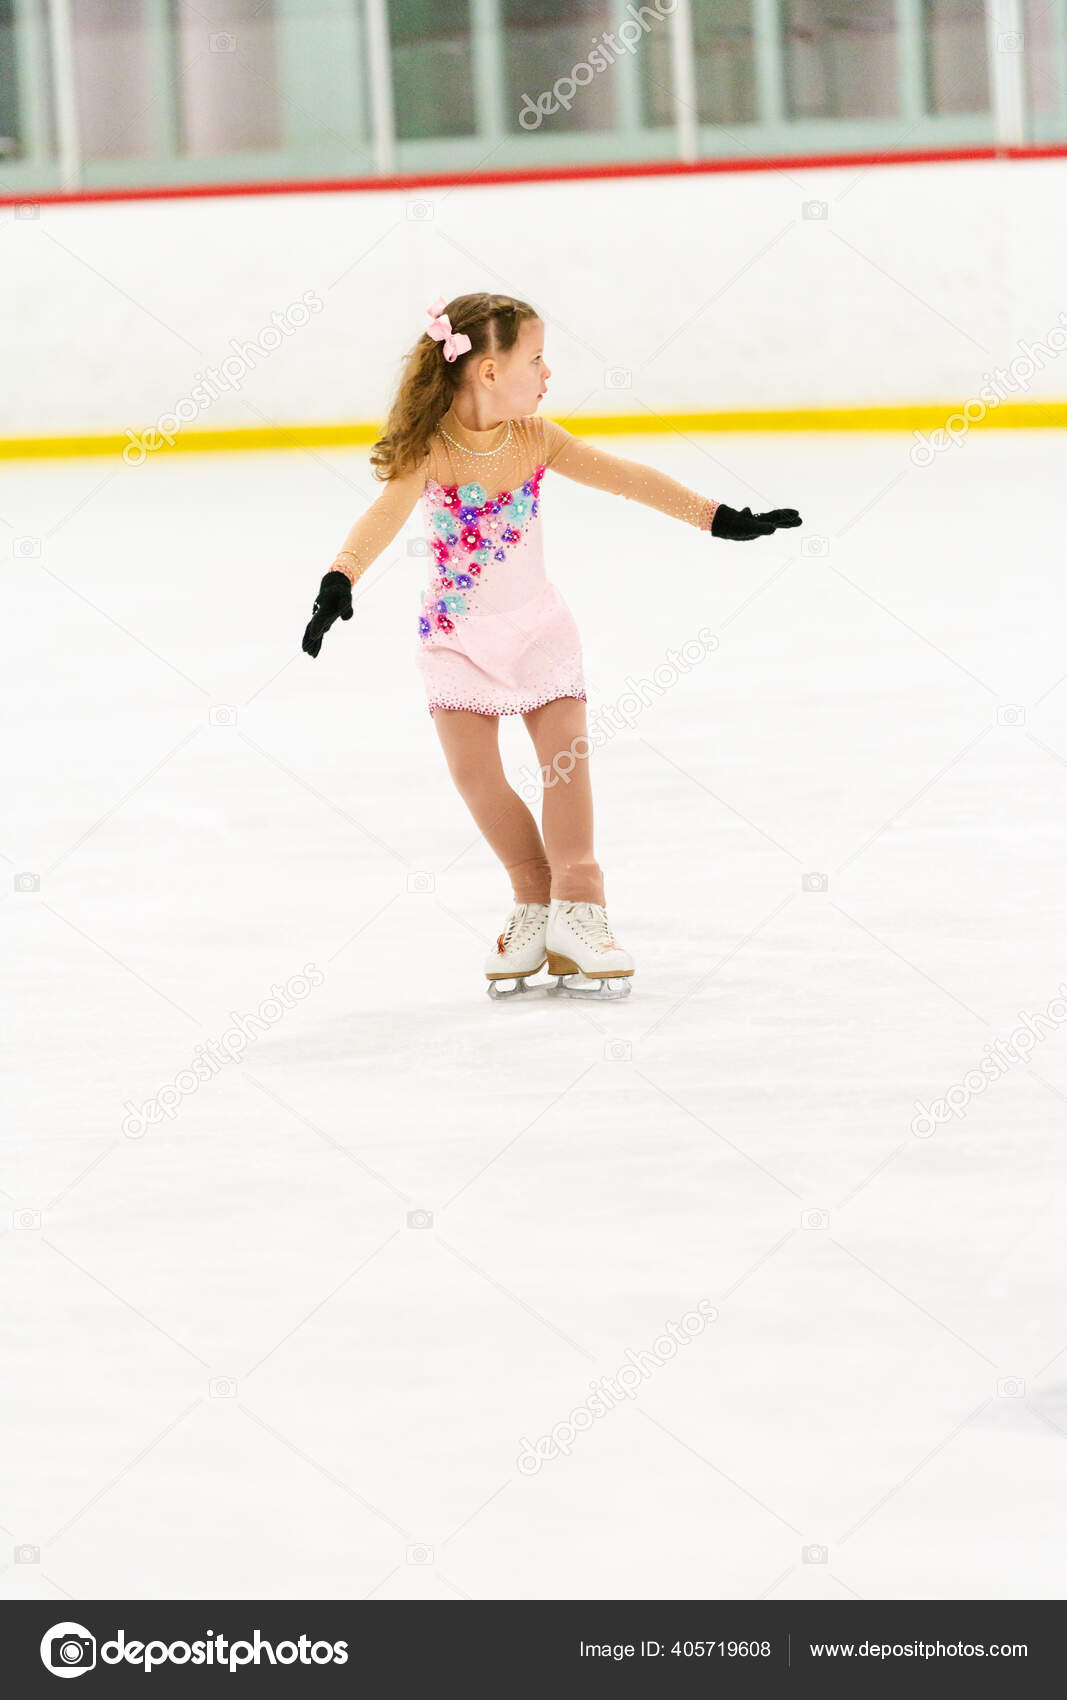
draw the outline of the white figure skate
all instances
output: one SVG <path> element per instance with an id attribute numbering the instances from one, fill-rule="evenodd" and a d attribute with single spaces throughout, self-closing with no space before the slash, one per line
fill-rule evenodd
<path id="1" fill-rule="evenodd" d="M 548 994 L 603 999 L 618 999 L 630 995 L 635 960 L 614 939 L 604 906 L 589 903 L 550 899 L 546 943 L 549 973 L 558 977 L 556 985 L 548 988 Z"/>
<path id="2" fill-rule="evenodd" d="M 486 960 L 485 971 L 489 980 L 488 995 L 494 999 L 508 998 L 532 990 L 525 982 L 528 976 L 539 971 L 546 961 L 546 934 L 549 909 L 543 903 L 514 904 L 503 931 L 498 937 L 495 949 Z M 501 990 L 501 982 L 514 979 L 515 985 L 506 990 Z"/>

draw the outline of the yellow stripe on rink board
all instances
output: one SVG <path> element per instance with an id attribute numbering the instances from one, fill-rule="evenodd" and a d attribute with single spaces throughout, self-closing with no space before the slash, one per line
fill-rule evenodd
<path id="1" fill-rule="evenodd" d="M 936 404 L 779 410 L 623 415 L 557 417 L 568 430 L 580 436 L 798 431 L 934 431 L 952 419 L 957 430 L 964 421 L 962 407 L 969 404 Z M 235 451 L 326 446 L 361 446 L 375 443 L 383 426 L 367 423 L 335 423 L 207 430 L 183 428 L 144 454 L 145 459 L 171 452 Z M 0 438 L 0 459 L 120 456 L 133 446 L 129 434 L 76 435 Z M 1067 401 L 1005 403 L 987 408 L 983 417 L 966 420 L 967 429 L 1067 427 Z M 148 426 L 140 435 L 146 438 L 158 433 Z"/>
<path id="2" fill-rule="evenodd" d="M 158 446 L 146 451 L 142 457 L 148 459 L 172 452 L 239 451 L 255 449 L 281 449 L 332 444 L 343 445 L 374 444 L 381 432 L 381 426 L 352 424 L 252 428 L 240 427 L 211 430 L 180 429 L 170 443 L 160 438 Z M 129 435 L 103 434 L 12 438 L 0 438 L 0 459 L 31 458 L 59 458 L 79 456 L 121 456 L 137 447 Z M 151 426 L 137 435 L 146 439 L 158 434 Z M 139 464 L 140 454 L 130 464 Z"/>

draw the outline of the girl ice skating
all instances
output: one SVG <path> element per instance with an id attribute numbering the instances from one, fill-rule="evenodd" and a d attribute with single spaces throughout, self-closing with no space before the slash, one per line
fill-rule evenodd
<path id="1" fill-rule="evenodd" d="M 747 540 L 802 523 L 794 508 L 755 515 L 698 494 L 657 469 L 593 448 L 537 412 L 551 374 L 544 357 L 544 324 L 530 304 L 503 295 L 469 294 L 432 304 L 429 323 L 409 354 L 383 434 L 374 445 L 371 462 L 386 489 L 352 528 L 322 581 L 302 647 L 316 657 L 334 620 L 352 618 L 352 585 L 396 536 L 420 498 L 430 551 L 429 576 L 417 620 L 416 660 L 449 770 L 478 827 L 510 876 L 514 904 L 485 966 L 491 997 L 528 991 L 527 978 L 547 963 L 556 993 L 617 998 L 629 993 L 635 960 L 615 939 L 606 914 L 603 873 L 595 857 L 584 678 L 580 637 L 563 596 L 545 574 L 541 528 L 542 489 L 547 471 L 640 502 L 722 539 Z M 542 830 L 504 775 L 498 744 L 499 715 L 521 713 L 544 772 L 558 777 L 543 789 Z"/>

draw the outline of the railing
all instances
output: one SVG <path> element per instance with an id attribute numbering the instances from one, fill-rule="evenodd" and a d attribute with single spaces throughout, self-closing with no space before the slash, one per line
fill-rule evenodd
<path id="1" fill-rule="evenodd" d="M 1067 0 L 747 0 L 362 0 L 212 0 L 212 24 L 188 0 L 0 0 L 0 193 L 332 178 L 549 166 L 1037 143 L 1067 139 Z"/>

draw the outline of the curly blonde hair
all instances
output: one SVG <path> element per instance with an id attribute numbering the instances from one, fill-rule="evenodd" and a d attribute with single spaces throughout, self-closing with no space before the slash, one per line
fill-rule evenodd
<path id="1" fill-rule="evenodd" d="M 445 360 L 441 343 L 423 332 L 405 357 L 404 369 L 382 435 L 375 441 L 370 458 L 375 477 L 384 482 L 414 468 L 422 460 L 435 429 L 463 383 L 470 364 L 486 354 L 502 355 L 514 348 L 522 325 L 541 316 L 529 303 L 507 295 L 480 293 L 455 296 L 444 308 L 454 332 L 469 336 L 472 348 L 452 361 Z"/>

